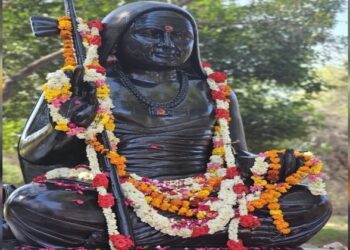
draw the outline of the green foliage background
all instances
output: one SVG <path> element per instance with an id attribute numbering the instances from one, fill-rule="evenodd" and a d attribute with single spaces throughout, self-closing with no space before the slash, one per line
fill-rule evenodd
<path id="1" fill-rule="evenodd" d="M 192 13 L 197 21 L 200 35 L 202 58 L 212 64 L 216 69 L 225 71 L 231 76 L 230 83 L 239 98 L 249 149 L 256 152 L 276 147 L 282 147 L 284 142 L 293 139 L 306 139 L 310 129 L 320 125 L 321 118 L 313 109 L 309 101 L 317 92 L 327 88 L 327 84 L 317 77 L 312 65 L 319 58 L 313 47 L 333 40 L 329 30 L 335 25 L 335 15 L 345 4 L 346 0 L 326 0 L 322 1 L 306 0 L 283 0 L 251 1 L 251 4 L 242 6 L 231 0 L 191 0 L 184 7 Z M 9 0 L 3 2 L 4 60 L 5 80 L 33 61 L 60 48 L 59 37 L 37 39 L 30 32 L 29 17 L 35 15 L 57 17 L 64 14 L 63 1 L 59 0 Z M 15 93 L 4 105 L 4 149 L 8 151 L 14 150 L 18 137 L 26 119 L 31 112 L 40 93 L 40 86 L 45 80 L 45 74 L 58 68 L 63 62 L 59 59 L 52 62 L 16 84 Z M 89 19 L 101 18 L 115 8 L 125 3 L 135 1 L 103 0 L 90 1 L 76 0 L 76 7 L 79 16 Z M 172 3 L 179 4 L 185 1 L 173 0 Z"/>

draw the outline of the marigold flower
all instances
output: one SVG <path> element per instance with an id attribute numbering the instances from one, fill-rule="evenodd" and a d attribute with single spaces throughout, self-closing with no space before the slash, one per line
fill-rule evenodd
<path id="1" fill-rule="evenodd" d="M 270 212 L 270 215 L 275 215 L 282 214 L 282 211 L 278 209 L 276 210 L 270 210 L 269 214 Z"/>
<path id="2" fill-rule="evenodd" d="M 192 217 L 194 214 L 193 210 L 188 210 L 186 214 L 187 217 Z"/>
<path id="3" fill-rule="evenodd" d="M 200 220 L 205 218 L 206 216 L 204 212 L 200 211 L 199 212 L 198 211 L 196 215 L 197 219 L 199 219 Z"/>
<path id="4" fill-rule="evenodd" d="M 177 206 L 171 205 L 169 209 L 167 210 L 170 212 L 174 213 L 178 211 L 179 209 Z"/>
<path id="5" fill-rule="evenodd" d="M 212 151 L 213 156 L 214 155 L 218 155 L 223 156 L 225 152 L 224 153 L 224 148 L 222 147 L 216 147 L 218 148 L 214 148 Z"/>
<path id="6" fill-rule="evenodd" d="M 72 30 L 72 25 L 70 21 L 71 20 L 60 20 L 58 24 L 58 28 L 61 30 Z"/>
<path id="7" fill-rule="evenodd" d="M 114 131 L 116 126 L 113 120 L 111 119 L 109 119 L 107 123 L 104 125 L 106 129 L 110 131 Z"/>
<path id="8" fill-rule="evenodd" d="M 163 202 L 160 207 L 161 210 L 166 211 L 170 208 L 171 204 L 167 202 Z"/>
<path id="9" fill-rule="evenodd" d="M 186 214 L 188 210 L 189 209 L 185 207 L 181 207 L 179 211 L 178 210 L 178 215 L 186 215 Z"/>
<path id="10" fill-rule="evenodd" d="M 188 208 L 190 206 L 190 202 L 185 200 L 183 201 L 182 202 L 182 206 L 186 208 Z"/>
<path id="11" fill-rule="evenodd" d="M 145 196 L 145 199 L 147 203 L 150 203 L 152 201 L 152 197 L 150 196 Z"/>
<path id="12" fill-rule="evenodd" d="M 208 190 L 202 190 L 198 192 L 197 191 L 196 197 L 200 199 L 203 199 L 208 197 L 210 193 Z"/>
<path id="13" fill-rule="evenodd" d="M 156 198 L 152 200 L 151 205 L 157 208 L 159 208 L 161 205 L 162 199 Z"/>
<path id="14" fill-rule="evenodd" d="M 55 126 L 56 131 L 57 130 L 66 132 L 69 131 L 69 127 L 68 127 L 66 122 L 62 121 L 60 121 L 62 122 L 58 121 Z"/>
<path id="15" fill-rule="evenodd" d="M 280 209 L 280 204 L 276 203 L 270 203 L 268 206 L 269 209 L 272 210 L 276 210 Z"/>
<path id="16" fill-rule="evenodd" d="M 97 88 L 96 91 L 96 96 L 99 98 L 103 98 L 101 99 L 109 97 L 110 91 L 109 87 L 108 87 L 105 85 L 102 86 Z"/>
<path id="17" fill-rule="evenodd" d="M 294 176 L 290 176 L 286 178 L 285 181 L 289 184 L 294 185 L 299 183 L 299 180 L 293 177 Z"/>

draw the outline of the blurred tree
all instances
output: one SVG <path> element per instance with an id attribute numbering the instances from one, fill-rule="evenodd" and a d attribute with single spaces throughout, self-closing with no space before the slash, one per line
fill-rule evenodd
<path id="1" fill-rule="evenodd" d="M 278 141 L 306 137 L 309 128 L 318 124 L 319 117 L 315 115 L 308 101 L 317 92 L 323 89 L 326 85 L 314 72 L 312 64 L 317 58 L 317 52 L 313 49 L 315 45 L 322 44 L 331 39 L 330 29 L 334 26 L 336 13 L 345 5 L 345 0 L 327 0 L 323 1 L 307 0 L 280 0 L 258 1 L 251 0 L 249 5 L 241 5 L 233 0 L 174 0 L 163 1 L 181 5 L 193 14 L 199 26 L 202 58 L 213 64 L 216 69 L 225 70 L 234 79 L 232 85 L 239 98 L 249 147 L 255 152 L 278 146 Z M 29 64 L 45 55 L 57 51 L 60 47 L 58 38 L 36 39 L 32 36 L 28 22 L 29 15 L 45 15 L 53 17 L 63 15 L 63 1 L 55 0 L 13 0 L 4 2 L 4 61 L 5 79 L 9 80 Z M 4 130 L 5 136 L 10 136 L 9 133 L 18 133 L 24 121 L 29 115 L 39 93 L 39 87 L 44 81 L 46 73 L 52 71 L 61 65 L 62 60 L 58 58 L 45 63 L 45 67 L 35 68 L 35 73 L 23 79 L 12 82 L 13 90 L 8 96 L 4 108 L 5 125 Z M 100 0 L 94 1 L 80 0 L 75 2 L 79 16 L 91 19 L 100 18 L 119 5 L 132 1 L 106 1 Z M 6 145 L 15 145 L 15 140 L 13 135 Z M 5 91 L 10 87 L 5 85 Z M 6 126 L 7 121 L 12 125 Z"/>

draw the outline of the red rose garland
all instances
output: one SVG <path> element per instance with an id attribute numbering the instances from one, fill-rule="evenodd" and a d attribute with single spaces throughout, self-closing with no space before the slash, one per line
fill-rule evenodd
<path id="1" fill-rule="evenodd" d="M 117 235 L 111 235 L 110 234 L 109 239 L 112 243 L 114 247 L 118 250 L 127 250 L 134 246 L 134 244 L 130 237 L 119 234 Z"/>
<path id="2" fill-rule="evenodd" d="M 100 187 L 108 188 L 109 182 L 108 178 L 107 178 L 106 174 L 100 173 L 98 174 L 94 177 L 94 178 L 92 182 L 93 187 L 97 188 Z"/>
<path id="3" fill-rule="evenodd" d="M 98 195 L 98 203 L 101 208 L 109 208 L 114 206 L 115 204 L 115 200 L 113 196 L 113 194 L 109 193 L 105 194 L 107 195 Z"/>

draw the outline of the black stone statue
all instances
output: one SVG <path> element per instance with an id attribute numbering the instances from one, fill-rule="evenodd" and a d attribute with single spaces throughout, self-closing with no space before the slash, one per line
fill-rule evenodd
<path id="1" fill-rule="evenodd" d="M 193 17 L 185 10 L 170 4 L 155 2 L 138 2 L 123 6 L 113 11 L 104 18 L 103 43 L 100 52 L 101 63 L 107 68 L 108 83 L 111 89 L 111 98 L 115 107 L 113 111 L 117 121 L 116 137 L 120 138 L 119 152 L 127 157 L 127 170 L 138 175 L 161 179 L 173 179 L 191 176 L 204 172 L 211 150 L 211 140 L 214 121 L 214 104 L 210 97 L 210 91 L 206 82 L 206 77 L 200 62 L 197 28 Z M 87 183 L 79 183 L 68 180 L 47 181 L 44 185 L 29 182 L 35 177 L 55 168 L 62 167 L 73 167 L 79 164 L 87 164 L 83 141 L 54 130 L 45 103 L 36 109 L 27 123 L 19 144 L 19 154 L 23 173 L 27 184 L 12 192 L 5 205 L 5 228 L 10 236 L 10 228 L 16 240 L 33 246 L 60 247 L 84 246 L 88 248 L 108 248 L 105 219 L 96 201 L 96 191 Z M 246 246 L 275 247 L 297 247 L 309 239 L 324 226 L 331 214 L 331 205 L 325 196 L 313 196 L 305 186 L 297 185 L 282 197 L 280 201 L 285 218 L 291 224 L 292 234 L 282 235 L 277 232 L 266 209 L 261 209 L 255 212 L 262 222 L 262 226 L 252 230 L 240 228 L 240 237 Z M 203 247 L 226 247 L 227 230 L 203 237 L 186 239 L 165 235 L 145 224 L 129 208 L 128 215 L 131 222 L 136 245 L 154 249 L 156 245 L 168 246 L 172 249 Z M 240 169 L 247 182 L 250 175 L 249 169 L 254 161 L 254 155 L 248 152 L 236 96 L 232 91 L 230 108 L 232 119 L 230 130 L 233 141 L 238 141 L 235 145 Z M 67 104 L 62 110 L 79 125 L 87 126 L 95 114 L 94 88 L 84 90 L 84 96 L 76 96 L 82 103 L 72 110 Z M 292 156 L 287 154 L 284 159 L 281 180 L 298 169 L 298 165 Z M 83 187 L 83 195 L 77 194 L 76 190 L 62 188 L 56 182 Z M 78 205 L 72 201 L 81 199 L 85 204 Z M 72 81 L 80 81 L 76 73 Z M 113 56 L 117 57 L 117 61 L 107 60 Z"/>

